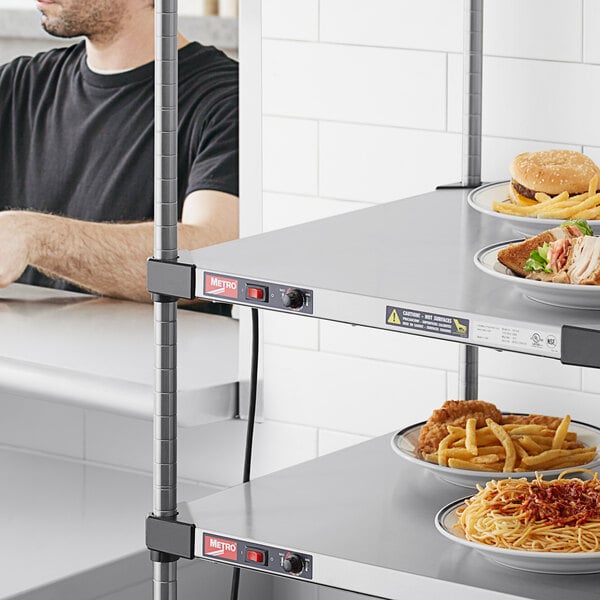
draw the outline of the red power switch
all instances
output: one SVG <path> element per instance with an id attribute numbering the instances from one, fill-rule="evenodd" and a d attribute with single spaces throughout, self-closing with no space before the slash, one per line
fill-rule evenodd
<path id="1" fill-rule="evenodd" d="M 253 549 L 246 549 L 246 561 L 260 564 L 264 564 L 265 560 L 265 556 L 263 552 L 259 550 Z"/>
<path id="2" fill-rule="evenodd" d="M 246 296 L 247 298 L 252 299 L 259 301 L 264 301 L 266 298 L 266 290 L 264 287 L 252 286 L 248 286 Z"/>

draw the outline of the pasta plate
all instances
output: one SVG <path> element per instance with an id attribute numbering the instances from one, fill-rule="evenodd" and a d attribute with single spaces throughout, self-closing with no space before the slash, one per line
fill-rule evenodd
<path id="1" fill-rule="evenodd" d="M 472 541 L 466 540 L 464 533 L 460 527 L 455 527 L 458 521 L 456 514 L 457 509 L 464 505 L 466 498 L 462 498 L 447 505 L 436 514 L 434 523 L 437 529 L 443 536 L 453 542 L 477 551 L 488 559 L 507 567 L 525 571 L 550 574 L 581 574 L 600 573 L 600 552 L 578 552 L 574 553 L 540 552 L 518 550 L 499 548 Z"/>
<path id="2" fill-rule="evenodd" d="M 600 310 L 600 286 L 594 285 L 582 285 L 547 282 L 523 278 L 516 275 L 509 269 L 500 263 L 497 258 L 498 252 L 503 248 L 513 243 L 523 241 L 521 239 L 499 242 L 483 248 L 474 255 L 474 262 L 477 268 L 488 275 L 505 282 L 515 287 L 524 295 L 530 299 L 540 303 L 566 308 Z"/>
<path id="3" fill-rule="evenodd" d="M 565 468 L 538 471 L 510 473 L 457 469 L 429 462 L 420 457 L 418 450 L 418 440 L 421 426 L 426 422 L 421 422 L 398 431 L 391 437 L 391 445 L 394 452 L 404 459 L 425 469 L 432 472 L 438 478 L 446 482 L 466 488 L 473 488 L 478 484 L 484 485 L 488 480 L 508 477 L 512 475 L 529 479 L 534 479 L 537 473 L 543 474 L 545 479 L 552 479 L 558 476 Z M 569 430 L 577 434 L 577 439 L 586 446 L 596 446 L 600 449 L 600 429 L 571 419 Z M 594 470 L 600 467 L 600 456 L 597 454 L 594 460 L 578 467 Z"/>
<path id="4" fill-rule="evenodd" d="M 525 237 L 531 237 L 543 231 L 559 226 L 565 220 L 532 217 L 515 215 L 509 215 L 497 212 L 493 210 L 493 203 L 505 201 L 509 198 L 510 181 L 505 181 L 483 185 L 473 190 L 467 196 L 467 202 L 474 210 L 508 224 L 512 228 L 514 232 Z M 600 234 L 600 220 L 590 220 L 588 223 L 596 235 Z"/>

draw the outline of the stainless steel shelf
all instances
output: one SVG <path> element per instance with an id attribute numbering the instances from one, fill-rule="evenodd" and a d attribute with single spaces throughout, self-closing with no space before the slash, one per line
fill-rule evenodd
<path id="1" fill-rule="evenodd" d="M 263 282 L 276 296 L 285 286 L 311 289 L 313 317 L 427 336 L 560 359 L 571 364 L 580 360 L 565 355 L 564 324 L 586 329 L 590 341 L 600 345 L 600 313 L 596 311 L 557 308 L 532 301 L 510 286 L 479 271 L 472 260 L 476 251 L 494 242 L 519 238 L 506 224 L 472 210 L 466 203 L 466 191 L 446 189 L 423 195 L 187 253 L 181 259 L 197 266 L 197 297 L 216 298 L 206 290 L 205 277 L 215 274 L 240 279 L 238 296 L 224 299 L 265 309 L 275 308 L 271 302 L 245 301 L 243 282 Z M 443 316 L 467 325 L 467 333 L 410 329 L 389 323 L 392 308 Z"/>
<path id="2" fill-rule="evenodd" d="M 435 529 L 434 518 L 437 511 L 449 502 L 469 494 L 469 490 L 443 482 L 431 474 L 397 456 L 391 449 L 390 434 L 258 479 L 181 506 L 180 520 L 196 523 L 196 556 L 206 558 L 202 545 L 202 534 L 208 533 L 245 541 L 249 546 L 261 548 L 265 545 L 308 554 L 312 557 L 312 582 L 319 584 L 388 599 L 431 599 L 438 593 L 447 598 L 526 598 L 538 600 L 562 600 L 568 596 L 583 600 L 597 599 L 600 586 L 600 575 L 565 576 L 535 574 L 503 567 L 442 537 Z"/>

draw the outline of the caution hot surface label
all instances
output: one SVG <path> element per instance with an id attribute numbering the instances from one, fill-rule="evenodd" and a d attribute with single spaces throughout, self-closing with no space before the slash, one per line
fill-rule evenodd
<path id="1" fill-rule="evenodd" d="M 386 324 L 403 328 L 410 330 L 428 332 L 428 333 L 465 338 L 469 338 L 469 320 L 462 318 L 399 307 L 391 306 L 386 306 Z"/>

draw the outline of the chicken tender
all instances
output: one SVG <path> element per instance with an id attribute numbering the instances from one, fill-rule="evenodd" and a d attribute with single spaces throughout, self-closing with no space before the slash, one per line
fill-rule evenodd
<path id="1" fill-rule="evenodd" d="M 508 415 L 504 415 L 502 424 L 529 424 L 544 425 L 551 429 L 557 429 L 562 420 L 561 418 L 550 416 L 534 414 L 524 415 L 518 415 L 510 414 Z"/>
<path id="2" fill-rule="evenodd" d="M 428 420 L 421 428 L 418 444 L 418 449 L 421 454 L 429 454 L 437 451 L 439 443 L 448 434 L 447 425 L 465 427 L 468 418 L 476 418 L 476 428 L 485 427 L 487 417 L 500 424 L 503 422 L 502 414 L 494 404 L 480 400 L 447 400 L 440 409 L 436 409 Z"/>

